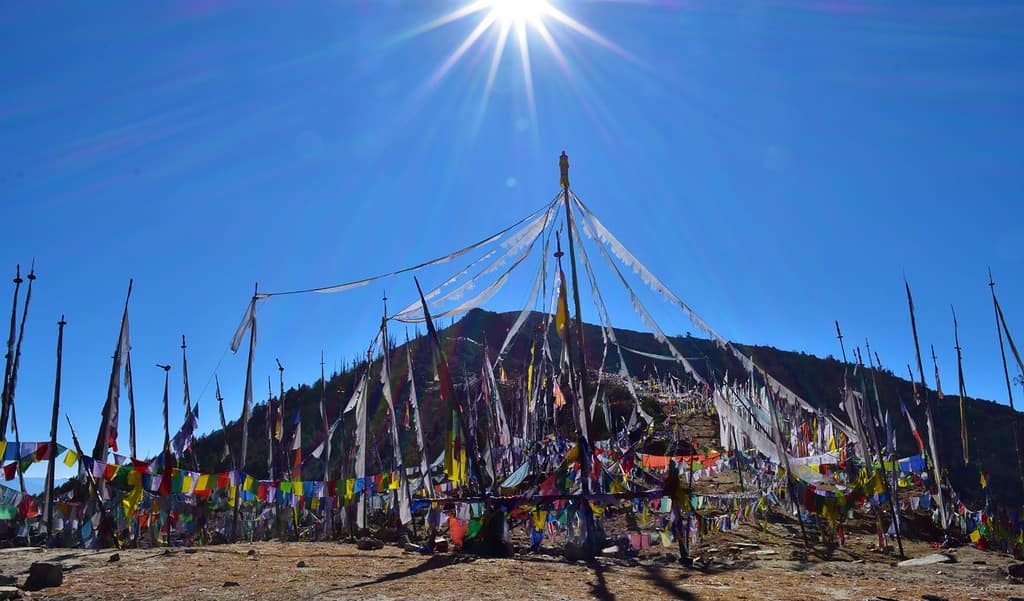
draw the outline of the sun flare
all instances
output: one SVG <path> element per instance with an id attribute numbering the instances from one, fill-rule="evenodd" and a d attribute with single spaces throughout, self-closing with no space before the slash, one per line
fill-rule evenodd
<path id="1" fill-rule="evenodd" d="M 485 109 L 507 46 L 515 46 L 522 68 L 524 93 L 531 116 L 535 119 L 536 112 L 530 42 L 537 44 L 538 39 L 568 83 L 576 90 L 570 63 L 556 39 L 557 35 L 576 34 L 629 60 L 636 60 L 620 47 L 586 25 L 574 18 L 552 0 L 472 0 L 416 29 L 410 34 L 419 35 L 465 19 L 479 19 L 475 26 L 433 72 L 425 89 L 433 88 L 452 71 L 462 58 L 491 31 L 495 40 L 487 69 L 487 76 L 481 101 L 481 115 Z"/>

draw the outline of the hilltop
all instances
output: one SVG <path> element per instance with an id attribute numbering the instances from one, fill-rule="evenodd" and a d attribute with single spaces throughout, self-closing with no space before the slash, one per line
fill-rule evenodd
<path id="1" fill-rule="evenodd" d="M 959 454 L 959 399 L 950 395 L 940 401 L 932 390 L 925 391 L 933 405 L 942 462 L 954 486 L 967 501 L 980 502 L 982 498 L 979 475 L 980 466 L 989 472 L 990 492 L 999 503 L 1023 503 L 1014 454 L 1010 408 L 987 400 L 968 398 L 966 404 L 973 464 L 964 466 Z M 844 414 L 839 408 L 845 365 L 831 357 L 821 358 L 801 352 L 734 342 L 760 366 L 813 405 Z M 474 382 L 479 376 L 486 346 L 493 361 L 518 312 L 498 313 L 475 309 L 439 332 L 457 386 L 467 380 Z M 440 410 L 428 339 L 419 334 L 407 343 L 392 345 L 392 381 L 396 401 L 401 405 L 408 396 L 406 346 L 408 343 L 424 424 L 424 438 L 431 459 L 442 451 Z M 899 409 L 899 398 L 905 402 L 924 436 L 925 420 L 923 407 L 914 405 L 913 384 L 883 367 L 874 374 L 883 410 L 888 412 L 895 428 L 899 455 L 906 456 L 918 452 L 908 424 Z M 702 376 L 714 382 L 727 374 L 729 378 L 745 382 L 747 375 L 741 364 L 713 341 L 689 335 L 671 337 L 674 344 Z M 303 449 L 311 449 L 321 427 L 319 407 L 320 381 L 286 390 L 284 424 L 292 424 L 295 410 L 302 410 Z M 530 361 L 530 346 L 543 320 L 543 314 L 531 314 L 501 363 L 511 383 L 521 377 Z M 257 476 L 266 477 L 266 402 L 254 407 L 250 429 L 249 456 L 244 470 Z M 381 458 L 391 456 L 378 375 L 379 363 L 372 373 L 369 407 L 371 436 Z M 327 414 L 331 420 L 345 405 L 359 379 L 359 365 L 353 360 L 353 365 L 327 379 Z M 195 453 L 205 470 L 230 470 L 228 460 L 221 459 L 224 434 L 217 430 L 195 441 Z M 626 353 L 625 360 L 631 375 L 687 378 L 678 364 Z M 665 355 L 665 349 L 652 334 L 616 328 L 616 336 L 622 345 L 643 352 Z M 331 472 L 336 478 L 352 442 L 352 419 L 346 419 L 334 438 Z M 600 328 L 586 323 L 584 329 L 586 363 L 591 369 L 601 361 L 603 346 Z M 611 388 L 608 393 L 615 422 L 627 415 L 631 404 L 624 388 Z M 237 421 L 229 423 L 227 436 L 235 452 L 240 448 L 241 427 Z M 304 477 L 321 478 L 324 466 L 312 458 L 304 466 Z M 609 349 L 604 371 L 618 372 L 618 356 Z M 515 387 L 510 385 L 503 403 L 511 415 Z M 413 460 L 411 430 L 403 433 L 403 446 Z M 553 333 L 548 336 L 553 353 L 560 347 L 560 340 Z M 657 417 L 661 415 L 655 403 L 645 401 L 645 407 Z M 378 455 L 370 453 L 368 470 L 377 469 Z"/>

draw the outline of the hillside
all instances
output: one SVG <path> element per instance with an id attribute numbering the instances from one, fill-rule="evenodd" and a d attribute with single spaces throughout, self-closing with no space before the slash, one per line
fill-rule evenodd
<path id="1" fill-rule="evenodd" d="M 930 389 L 927 393 L 934 407 L 942 463 L 959 493 L 973 502 L 980 502 L 979 465 L 990 473 L 990 491 L 999 503 L 1024 503 L 1017 474 L 1009 408 L 989 401 L 969 398 L 966 406 L 973 464 L 964 467 L 960 454 L 958 398 L 950 396 L 940 401 Z M 759 365 L 812 404 L 838 410 L 844 367 L 838 360 L 768 347 L 737 344 Z M 483 361 L 483 344 L 489 348 L 492 360 L 517 314 L 474 310 L 440 332 L 457 387 L 465 381 L 476 382 Z M 442 451 L 440 414 L 428 339 L 420 334 L 409 343 L 413 359 L 412 367 L 424 422 L 424 435 L 431 459 Z M 908 425 L 899 409 L 899 398 L 904 400 L 924 434 L 925 420 L 923 408 L 914 405 L 912 383 L 884 369 L 877 372 L 877 385 L 883 409 L 888 411 L 896 430 L 898 451 L 902 457 L 918 452 Z M 703 376 L 719 380 L 726 372 L 731 379 L 746 380 L 742 366 L 712 341 L 687 335 L 673 338 L 673 342 Z M 295 410 L 301 406 L 303 449 L 311 449 L 321 426 L 319 414 L 320 382 L 291 389 L 285 393 L 285 424 L 292 424 Z M 372 373 L 369 412 L 373 452 L 368 455 L 368 471 L 377 470 L 380 460 L 392 456 L 380 389 L 378 360 Z M 246 471 L 261 477 L 267 476 L 266 402 L 254 406 Z M 504 367 L 511 382 L 522 376 L 529 362 L 531 342 L 543 316 L 533 314 L 506 355 Z M 358 381 L 358 365 L 330 377 L 327 386 L 327 414 L 331 420 L 346 403 Z M 203 470 L 230 470 L 229 462 L 221 459 L 224 433 L 217 431 L 196 440 L 195 449 Z M 347 418 L 333 439 L 332 477 L 340 477 L 342 463 L 351 471 L 352 420 Z M 632 375 L 654 374 L 684 376 L 679 365 L 627 353 L 626 364 Z M 396 401 L 402 408 L 408 395 L 406 344 L 395 347 L 392 356 L 392 381 Z M 615 330 L 621 344 L 639 351 L 664 354 L 664 349 L 650 334 L 626 330 Z M 587 365 L 593 370 L 603 355 L 600 328 L 587 324 L 584 329 Z M 631 405 L 624 389 L 609 391 L 615 422 L 623 418 Z M 322 478 L 323 464 L 312 458 L 304 465 L 303 477 Z M 515 387 L 503 387 L 505 409 L 511 416 L 519 405 L 514 402 Z M 237 454 L 242 430 L 234 421 L 228 427 L 229 442 Z M 604 371 L 618 371 L 618 357 L 610 350 Z M 412 430 L 403 433 L 403 448 L 412 449 Z M 551 333 L 549 342 L 556 353 L 560 340 Z M 407 460 L 418 461 L 411 450 Z"/>

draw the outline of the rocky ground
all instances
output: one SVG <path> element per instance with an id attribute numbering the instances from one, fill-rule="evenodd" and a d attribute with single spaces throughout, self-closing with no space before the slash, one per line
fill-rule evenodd
<path id="1" fill-rule="evenodd" d="M 26 548 L 0 550 L 0 572 L 22 587 L 33 562 L 61 562 L 63 584 L 34 591 L 13 590 L 0 594 L 43 599 L 367 599 L 635 599 L 668 598 L 715 600 L 736 599 L 1008 599 L 1024 595 L 1022 582 L 1006 574 L 1017 563 L 1009 556 L 967 548 L 953 549 L 938 559 L 944 562 L 902 567 L 891 554 L 870 550 L 871 536 L 853 535 L 845 547 L 830 552 L 816 547 L 804 560 L 798 538 L 784 525 L 770 524 L 765 528 L 744 525 L 732 532 L 717 535 L 694 551 L 702 560 L 693 568 L 683 568 L 658 546 L 632 559 L 604 557 L 588 562 L 570 562 L 548 554 L 520 554 L 508 559 L 490 559 L 450 553 L 427 556 L 390 546 L 374 551 L 360 551 L 353 544 L 268 542 L 191 548 L 111 550 L 99 551 Z M 929 544 L 907 541 L 906 555 L 918 558 L 938 553 Z"/>

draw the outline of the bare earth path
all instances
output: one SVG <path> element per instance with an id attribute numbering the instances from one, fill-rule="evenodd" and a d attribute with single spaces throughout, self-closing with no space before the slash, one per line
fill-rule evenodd
<path id="1" fill-rule="evenodd" d="M 1005 566 L 1013 561 L 1007 556 L 968 549 L 955 550 L 956 563 L 897 568 L 888 559 L 794 562 L 780 546 L 777 554 L 766 548 L 735 553 L 706 570 L 683 568 L 668 562 L 604 558 L 588 563 L 572 563 L 549 556 L 524 555 L 509 559 L 488 559 L 452 554 L 430 557 L 389 547 L 376 551 L 359 551 L 352 544 L 266 542 L 190 549 L 134 549 L 119 552 L 120 561 L 110 561 L 113 551 L 15 549 L 0 551 L 0 570 L 22 582 L 32 561 L 63 561 L 66 575 L 62 586 L 24 594 L 29 598 L 93 600 L 104 599 L 283 599 L 450 599 L 454 600 L 585 599 L 624 600 L 662 598 L 697 599 L 922 599 L 925 593 L 951 599 L 1001 599 L 1024 594 L 1024 585 L 1007 583 Z M 910 556 L 923 556 L 933 551 L 919 543 L 907 551 Z"/>

